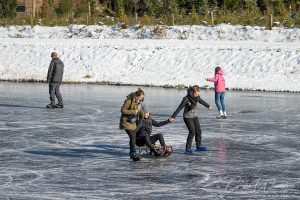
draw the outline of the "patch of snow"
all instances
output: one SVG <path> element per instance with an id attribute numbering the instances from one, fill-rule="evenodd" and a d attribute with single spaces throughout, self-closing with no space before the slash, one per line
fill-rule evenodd
<path id="1" fill-rule="evenodd" d="M 214 87 L 212 83 L 206 82 L 205 78 L 213 76 L 215 67 L 220 66 L 225 70 L 226 87 L 244 89 L 281 91 L 285 90 L 300 91 L 300 44 L 283 42 L 233 41 L 212 41 L 161 39 L 157 40 L 151 39 L 140 40 L 136 39 L 44 39 L 16 39 L 8 38 L 0 40 L 0 79 L 5 80 L 45 80 L 50 60 L 51 51 L 57 51 L 60 57 L 65 64 L 65 70 L 64 81 L 75 82 L 112 82 L 117 83 L 162 86 L 192 85 L 197 84 L 204 86 Z M 77 32 L 74 37 L 86 37 L 86 30 L 84 26 L 70 27 L 72 33 Z M 93 28 L 89 34 L 93 35 L 97 30 Z M 50 31 L 52 36 L 56 35 L 54 31 Z M 101 27 L 97 26 L 99 32 Z"/>

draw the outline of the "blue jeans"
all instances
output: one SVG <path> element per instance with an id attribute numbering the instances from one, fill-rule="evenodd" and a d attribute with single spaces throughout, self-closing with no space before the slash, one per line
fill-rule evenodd
<path id="1" fill-rule="evenodd" d="M 215 103 L 219 111 L 222 110 L 224 112 L 226 111 L 224 102 L 225 92 L 215 92 Z"/>

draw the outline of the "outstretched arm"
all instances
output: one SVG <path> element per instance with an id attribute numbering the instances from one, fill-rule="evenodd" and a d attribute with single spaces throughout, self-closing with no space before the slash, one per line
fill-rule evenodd
<path id="1" fill-rule="evenodd" d="M 152 119 L 152 125 L 156 127 L 158 127 L 166 125 L 170 123 L 169 119 L 164 121 L 158 122 Z"/>
<path id="2" fill-rule="evenodd" d="M 186 97 L 184 97 L 182 101 L 174 113 L 173 112 L 172 118 L 176 118 L 176 117 L 178 114 L 185 106 L 188 101 L 188 98 Z"/>
<path id="3" fill-rule="evenodd" d="M 213 78 L 208 78 L 205 80 L 212 82 L 217 82 L 219 78 L 218 74 L 217 76 L 216 74 Z"/>
<path id="4" fill-rule="evenodd" d="M 211 108 L 211 106 L 201 98 L 199 98 L 199 103 L 203 105 L 208 108 Z"/>

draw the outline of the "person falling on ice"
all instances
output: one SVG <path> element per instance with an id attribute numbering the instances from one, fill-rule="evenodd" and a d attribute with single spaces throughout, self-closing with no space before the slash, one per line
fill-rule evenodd
<path id="1" fill-rule="evenodd" d="M 224 73 L 221 67 L 216 67 L 215 70 L 215 76 L 212 78 L 206 78 L 207 81 L 214 82 L 215 88 L 215 103 L 218 109 L 219 113 L 220 114 L 216 117 L 219 119 L 226 119 L 227 117 L 225 105 L 224 101 L 225 95 L 225 84 Z"/>
<path id="2" fill-rule="evenodd" d="M 64 66 L 63 62 L 59 59 L 56 52 L 52 52 L 51 55 L 52 61 L 51 59 L 50 65 L 48 70 L 47 79 L 47 83 L 49 84 L 50 104 L 47 105 L 47 108 L 64 108 L 63 101 L 60 91 L 60 87 L 63 77 L 64 70 Z M 55 96 L 56 96 L 58 100 L 58 104 L 55 105 Z"/>
<path id="3" fill-rule="evenodd" d="M 152 131 L 152 126 L 156 127 L 160 127 L 168 124 L 173 122 L 174 121 L 169 118 L 169 119 L 164 121 L 158 122 L 153 119 L 152 118 L 151 114 L 147 109 L 145 106 L 143 109 L 145 113 L 149 113 L 139 122 L 139 124 L 136 130 L 136 145 L 139 146 L 144 146 L 145 144 L 149 147 L 150 151 L 150 154 L 154 153 L 154 156 L 162 156 L 166 155 L 170 153 L 166 146 L 163 135 L 161 134 L 157 134 L 151 135 Z M 161 147 L 166 148 L 164 152 L 164 155 L 161 155 L 161 152 L 156 150 L 155 148 L 155 144 L 158 140 L 161 146 Z"/>

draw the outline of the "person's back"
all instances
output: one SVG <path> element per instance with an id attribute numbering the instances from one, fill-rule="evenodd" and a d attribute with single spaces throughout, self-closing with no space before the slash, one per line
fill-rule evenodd
<path id="1" fill-rule="evenodd" d="M 59 59 L 56 52 L 52 52 L 51 55 L 52 60 L 51 60 L 47 75 L 47 83 L 49 84 L 50 104 L 49 104 L 45 107 L 50 108 L 64 108 L 63 101 L 60 91 L 60 84 L 62 83 L 64 70 L 64 66 L 63 62 Z M 55 105 L 55 96 L 56 96 L 58 100 L 58 104 Z"/>
<path id="2" fill-rule="evenodd" d="M 51 61 L 53 63 L 51 63 L 53 67 L 52 72 L 53 73 L 49 74 L 50 83 L 61 83 L 63 79 L 64 68 L 64 64 L 63 63 L 59 58 L 56 58 Z"/>
<path id="3" fill-rule="evenodd" d="M 218 70 L 220 71 L 217 71 L 215 75 L 216 79 L 215 86 L 215 91 L 218 92 L 225 92 L 225 83 L 224 74 L 223 70 Z"/>
<path id="4" fill-rule="evenodd" d="M 151 135 L 152 131 L 152 119 L 153 118 L 150 117 L 146 118 L 142 119 L 142 120 L 139 125 L 136 133 L 136 138 L 139 139 L 140 139 L 146 136 L 147 135 Z"/>

